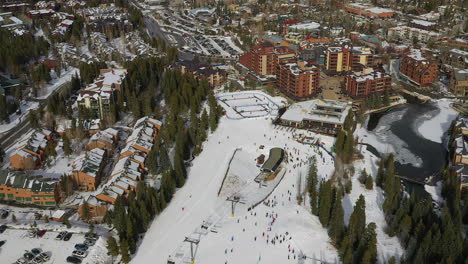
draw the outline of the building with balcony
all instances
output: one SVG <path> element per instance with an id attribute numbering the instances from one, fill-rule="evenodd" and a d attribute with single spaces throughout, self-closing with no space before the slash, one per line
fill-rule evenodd
<path id="1" fill-rule="evenodd" d="M 320 73 L 319 68 L 312 64 L 308 64 L 307 62 L 303 61 L 294 62 L 282 63 L 278 65 L 277 76 L 277 86 L 279 90 L 289 97 L 296 99 L 304 99 L 309 98 L 317 94 L 319 87 L 319 81 Z"/>
<path id="2" fill-rule="evenodd" d="M 455 95 L 456 96 L 464 97 L 468 96 L 468 69 L 462 69 L 464 70 L 459 69 L 455 69 L 451 75 L 450 77 L 449 86 L 449 91 Z"/>
<path id="3" fill-rule="evenodd" d="M 391 88 L 391 76 L 382 72 L 376 71 L 371 68 L 367 68 L 362 71 L 354 72 L 344 77 L 344 89 L 347 94 L 353 98 L 364 98 L 375 93 L 382 93 Z"/>
<path id="4" fill-rule="evenodd" d="M 84 156 L 78 158 L 73 165 L 72 178 L 79 190 L 84 191 L 92 191 L 96 190 L 99 184 L 102 177 L 102 173 L 104 168 L 107 154 L 106 150 L 98 148 L 95 148 L 87 152 L 86 152 Z"/>
<path id="5" fill-rule="evenodd" d="M 110 112 L 111 105 L 115 103 L 114 95 L 114 91 L 120 91 L 123 89 L 122 84 L 127 73 L 127 69 L 103 69 L 100 73 L 99 77 L 91 84 L 79 93 L 77 100 L 78 107 L 81 115 L 87 115 L 82 118 L 88 119 L 93 118 L 104 119 Z"/>
<path id="6" fill-rule="evenodd" d="M 9 158 L 10 162 L 10 167 L 14 169 L 21 170 L 29 170 L 41 168 L 45 160 L 45 149 L 51 139 L 52 134 L 51 131 L 43 129 L 37 129 L 26 136 L 23 140 L 19 141 L 16 145 L 17 147 Z"/>
<path id="7" fill-rule="evenodd" d="M 438 72 L 438 66 L 436 62 L 431 58 L 427 55 L 424 55 L 421 50 L 417 49 L 412 49 L 409 53 L 405 55 L 401 61 L 400 68 L 400 73 L 406 77 L 411 81 L 420 86 L 428 86 L 432 84 L 437 78 Z"/>
<path id="8" fill-rule="evenodd" d="M 362 70 L 363 68 L 371 66 L 373 62 L 373 53 L 370 48 L 360 47 L 354 47 L 349 44 L 345 44 L 341 46 L 328 47 L 326 51 L 326 70 L 330 73 L 338 73 L 350 71 Z"/>
<path id="9" fill-rule="evenodd" d="M 274 46 L 271 42 L 265 41 L 256 45 L 248 52 L 244 54 L 239 57 L 239 63 L 253 72 L 258 75 L 275 75 L 276 71 L 277 65 L 283 61 L 283 60 L 290 59 L 296 56 L 295 52 L 289 48 L 284 46 Z"/>
<path id="10" fill-rule="evenodd" d="M 6 170 L 0 170 L 0 200 L 15 201 L 13 202 L 24 204 L 31 204 L 39 206 L 47 206 L 54 207 L 59 203 L 61 198 L 60 193 L 60 184 L 55 180 L 42 178 L 42 176 L 33 176 L 23 172 L 14 172 Z"/>

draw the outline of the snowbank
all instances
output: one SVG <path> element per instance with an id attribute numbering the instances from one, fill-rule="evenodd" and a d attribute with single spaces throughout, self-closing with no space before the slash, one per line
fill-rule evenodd
<path id="1" fill-rule="evenodd" d="M 439 110 L 436 115 L 426 117 L 427 119 L 419 126 L 418 131 L 423 137 L 429 140 L 433 141 L 437 143 L 442 143 L 442 138 L 445 132 L 448 131 L 452 121 L 457 117 L 458 113 L 451 108 L 451 101 L 445 100 L 441 100 L 436 102 L 436 104 Z"/>

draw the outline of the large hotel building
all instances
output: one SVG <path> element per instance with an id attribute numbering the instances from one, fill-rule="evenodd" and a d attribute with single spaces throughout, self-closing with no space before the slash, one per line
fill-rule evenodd
<path id="1" fill-rule="evenodd" d="M 371 66 L 373 62 L 373 54 L 371 48 L 359 47 L 353 47 L 347 43 L 346 45 L 333 47 L 328 47 L 326 53 L 326 70 L 331 73 L 337 73 L 355 70 L 362 70 L 363 68 Z"/>
<path id="2" fill-rule="evenodd" d="M 298 61 L 296 62 L 282 63 L 278 65 L 277 78 L 277 85 L 278 89 L 288 96 L 294 99 L 305 99 L 310 97 L 316 95 L 319 85 L 319 81 L 320 73 L 319 68 L 312 64 L 308 64 L 307 62 L 303 61 Z"/>
<path id="3" fill-rule="evenodd" d="M 346 93 L 350 96 L 354 98 L 362 98 L 366 97 L 375 93 L 382 93 L 391 88 L 391 76 L 382 72 L 376 71 L 371 68 L 367 68 L 362 71 L 356 72 L 346 76 L 344 80 L 344 86 Z"/>

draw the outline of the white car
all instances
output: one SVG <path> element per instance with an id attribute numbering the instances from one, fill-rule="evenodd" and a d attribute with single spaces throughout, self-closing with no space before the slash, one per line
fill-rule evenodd
<path id="1" fill-rule="evenodd" d="M 46 261 L 42 261 L 44 260 L 38 256 L 36 257 L 29 263 L 34 264 L 41 264 L 45 262 Z"/>
<path id="2" fill-rule="evenodd" d="M 78 250 L 74 250 L 72 253 L 73 256 L 81 258 L 85 258 L 86 257 L 88 253 L 85 251 Z"/>
<path id="3" fill-rule="evenodd" d="M 26 259 L 22 258 L 21 258 L 17 260 L 16 263 L 17 264 L 27 264 L 28 262 Z"/>
<path id="4" fill-rule="evenodd" d="M 49 254 L 48 254 L 44 252 L 41 253 L 37 256 L 40 258 L 45 262 L 47 262 L 50 258 Z"/>

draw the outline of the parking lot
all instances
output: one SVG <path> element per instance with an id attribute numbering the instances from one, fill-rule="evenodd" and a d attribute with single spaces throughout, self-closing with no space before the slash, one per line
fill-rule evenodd
<path id="1" fill-rule="evenodd" d="M 75 245 L 83 243 L 85 240 L 84 234 L 73 234 L 68 241 L 60 240 L 55 239 L 60 232 L 48 231 L 41 237 L 37 237 L 33 238 L 29 237 L 30 230 L 7 229 L 0 236 L 0 241 L 6 240 L 5 244 L 0 249 L 0 255 L 1 263 L 16 263 L 17 260 L 23 258 L 25 253 L 35 248 L 39 249 L 50 257 L 50 260 L 42 263 L 66 263 L 67 257 L 71 256 L 73 251 L 75 250 Z M 97 260 L 93 258 L 91 253 L 97 247 L 101 247 L 101 245 L 97 245 L 92 246 L 87 250 L 88 254 L 87 258 L 83 258 L 83 263 L 96 263 Z M 98 243 L 103 241 L 97 241 Z"/>

